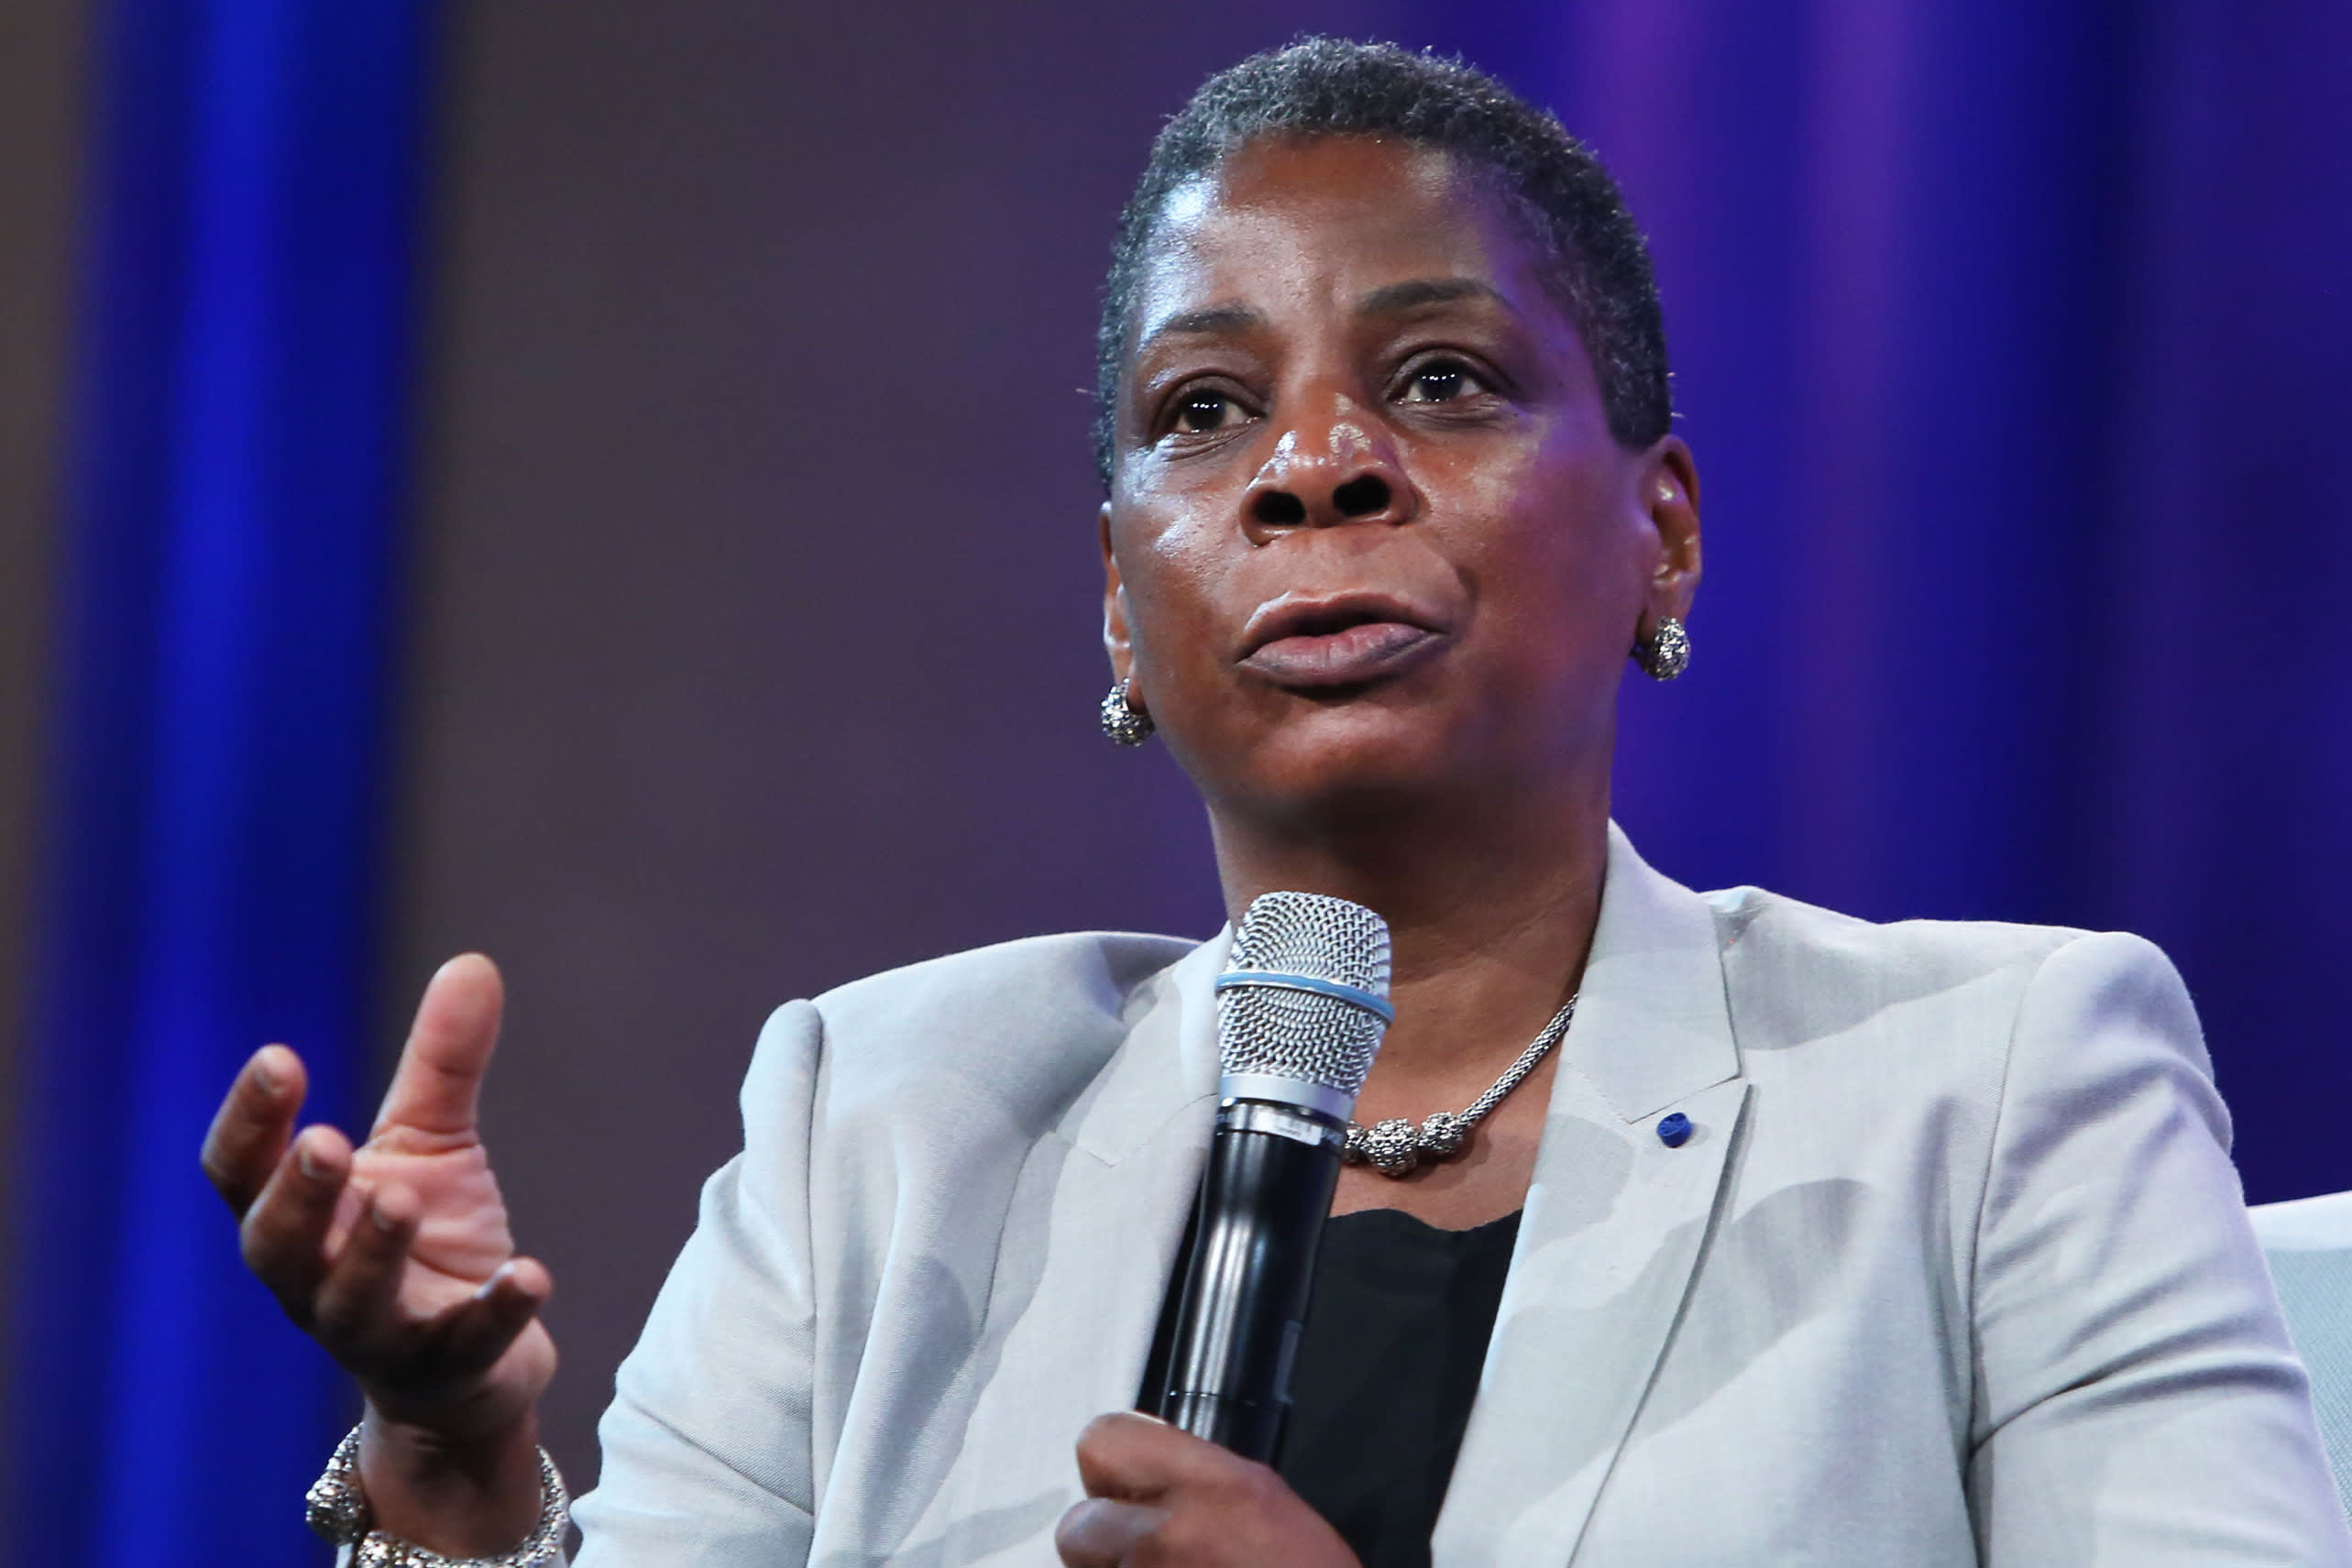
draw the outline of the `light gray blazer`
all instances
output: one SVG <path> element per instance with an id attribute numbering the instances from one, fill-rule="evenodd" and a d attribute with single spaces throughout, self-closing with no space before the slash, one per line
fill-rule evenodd
<path id="1" fill-rule="evenodd" d="M 1613 828 L 1604 901 L 1482 1380 L 1434 1543 L 1436 1564 L 2352 1564 L 2345 1521 L 2226 1148 L 2228 1133 L 2187 994 L 2166 959 L 2138 938 L 1998 925 L 1865 924 L 1748 888 L 1701 897 L 1650 870 Z M 603 1486 L 578 1505 L 583 1568 L 1054 1563 L 1050 1531 L 1079 1494 L 1072 1442 L 1090 1417 L 1132 1404 L 1210 1132 L 1217 1075 L 1212 990 L 1227 942 L 1084 934 L 1014 943 L 874 977 L 775 1014 L 742 1091 L 746 1148 L 717 1174 L 602 1424 Z M 1673 1111 L 1698 1131 L 1671 1149 L 1654 1129 Z"/>

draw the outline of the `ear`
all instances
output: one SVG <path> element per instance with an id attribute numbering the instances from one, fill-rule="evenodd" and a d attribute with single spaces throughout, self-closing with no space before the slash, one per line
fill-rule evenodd
<path id="1" fill-rule="evenodd" d="M 1687 620 L 1701 575 L 1701 557 L 1698 478 L 1689 449 L 1678 436 L 1667 435 L 1649 451 L 1640 471 L 1638 501 L 1655 533 L 1655 557 L 1648 582 L 1638 634 L 1647 639 L 1664 616 Z"/>
<path id="2" fill-rule="evenodd" d="M 1112 506 L 1105 500 L 1098 512 L 1098 527 L 1105 576 L 1104 602 L 1104 642 L 1116 682 L 1131 680 L 1133 657 L 1127 601 L 1122 576 L 1113 546 L 1111 526 Z"/>

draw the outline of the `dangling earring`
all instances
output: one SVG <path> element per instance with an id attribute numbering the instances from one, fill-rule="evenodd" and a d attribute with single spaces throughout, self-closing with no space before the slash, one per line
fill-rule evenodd
<path id="1" fill-rule="evenodd" d="M 1630 654 L 1647 675 L 1657 681 L 1670 681 L 1684 674 L 1689 660 L 1690 640 L 1683 622 L 1674 616 L 1661 616 L 1651 637 L 1645 640 L 1638 638 Z"/>
<path id="2" fill-rule="evenodd" d="M 1105 734 L 1114 742 L 1124 747 L 1141 746 L 1155 731 L 1156 726 L 1148 713 L 1131 705 L 1127 696 L 1129 682 L 1122 679 L 1111 687 L 1100 706 L 1100 722 Z"/>

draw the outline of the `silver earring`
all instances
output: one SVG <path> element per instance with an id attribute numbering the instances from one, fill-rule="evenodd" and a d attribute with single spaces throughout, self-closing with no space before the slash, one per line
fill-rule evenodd
<path id="1" fill-rule="evenodd" d="M 1646 674 L 1657 681 L 1670 681 L 1683 674 L 1689 662 L 1690 639 L 1683 622 L 1674 616 L 1661 616 L 1650 639 L 1637 640 L 1631 655 Z"/>
<path id="2" fill-rule="evenodd" d="M 1154 733 L 1156 726 L 1147 712 L 1130 705 L 1127 696 L 1129 682 L 1122 680 L 1112 686 L 1100 706 L 1100 722 L 1105 734 L 1114 742 L 1124 747 L 1140 746 Z"/>

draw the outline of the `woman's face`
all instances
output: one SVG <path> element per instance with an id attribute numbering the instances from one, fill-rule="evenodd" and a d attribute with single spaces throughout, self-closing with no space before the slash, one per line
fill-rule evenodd
<path id="1" fill-rule="evenodd" d="M 1571 322 L 1545 290 L 1538 256 L 1496 201 L 1438 154 L 1368 137 L 1254 142 L 1171 199 L 1139 281 L 1120 403 L 1113 497 L 1104 509 L 1106 641 L 1115 666 L 1214 807 L 1286 817 L 1346 805 L 1586 781 L 1605 790 L 1617 683 L 1637 632 L 1686 608 L 1698 569 L 1694 477 L 1679 441 L 1629 453 L 1610 433 L 1589 359 Z"/>

